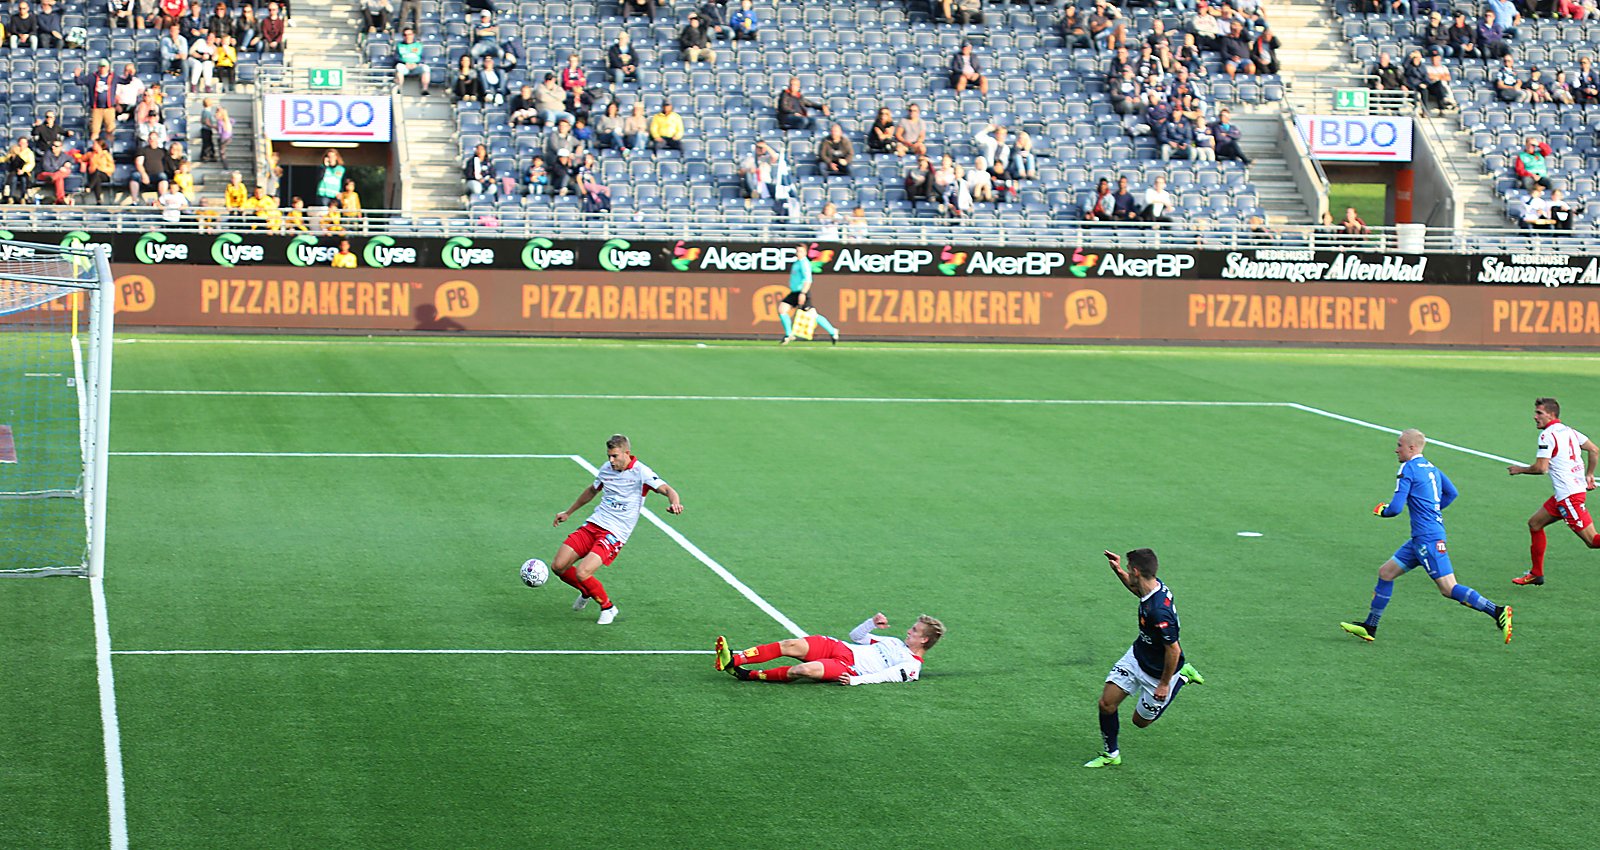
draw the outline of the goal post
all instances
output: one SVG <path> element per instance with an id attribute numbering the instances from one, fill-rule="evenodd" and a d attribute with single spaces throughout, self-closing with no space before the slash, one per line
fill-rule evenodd
<path id="1" fill-rule="evenodd" d="M 116 296 L 106 245 L 63 246 L 0 241 L 0 527 L 6 530 L 0 548 L 0 577 L 103 574 L 113 327 Z"/>

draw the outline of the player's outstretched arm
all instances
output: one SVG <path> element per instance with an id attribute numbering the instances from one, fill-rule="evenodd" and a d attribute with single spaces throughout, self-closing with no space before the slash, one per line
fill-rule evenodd
<path id="1" fill-rule="evenodd" d="M 554 519 L 553 526 L 558 526 L 565 521 L 574 513 L 591 501 L 598 491 L 591 486 L 586 486 L 569 508 L 557 514 Z"/>
<path id="2" fill-rule="evenodd" d="M 887 627 L 890 623 L 883 613 L 878 612 L 854 628 L 849 634 L 849 638 L 852 643 L 863 644 L 871 642 L 871 634 L 873 630 Z"/>
<path id="3" fill-rule="evenodd" d="M 1108 560 L 1110 567 L 1124 586 L 1137 596 L 1139 595 L 1137 587 L 1129 573 L 1121 567 L 1121 557 L 1110 550 L 1103 550 L 1103 553 Z"/>
<path id="4" fill-rule="evenodd" d="M 1526 474 L 1535 475 L 1544 475 L 1548 470 L 1549 462 L 1549 458 L 1538 458 L 1530 465 L 1525 466 L 1521 465 L 1512 465 L 1507 467 L 1508 475 Z"/>
<path id="5" fill-rule="evenodd" d="M 674 488 L 667 484 L 663 483 L 656 490 L 667 497 L 669 501 L 667 511 L 672 514 L 677 515 L 683 513 L 684 507 L 681 502 L 679 495 Z"/>
<path id="6" fill-rule="evenodd" d="M 1595 490 L 1595 476 L 1597 469 L 1597 460 L 1600 460 L 1600 448 L 1592 441 L 1585 441 L 1579 448 L 1585 455 L 1586 460 L 1585 485 L 1587 490 Z"/>

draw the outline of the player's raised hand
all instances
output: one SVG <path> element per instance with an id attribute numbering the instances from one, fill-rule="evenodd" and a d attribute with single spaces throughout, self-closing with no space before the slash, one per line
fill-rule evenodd
<path id="1" fill-rule="evenodd" d="M 553 526 L 558 526 L 569 518 L 570 513 L 566 511 L 563 511 L 556 514 L 554 519 Z"/>
<path id="2" fill-rule="evenodd" d="M 1387 503 L 1381 503 L 1374 507 L 1373 512 L 1374 516 L 1381 516 L 1388 506 Z"/>
<path id="3" fill-rule="evenodd" d="M 1103 553 L 1108 560 L 1111 568 L 1115 571 L 1120 572 L 1120 556 L 1117 554 L 1109 550 L 1103 550 Z"/>
<path id="4" fill-rule="evenodd" d="M 880 629 L 888 627 L 889 622 L 886 616 L 883 613 L 879 612 L 873 616 L 872 620 L 874 627 Z"/>

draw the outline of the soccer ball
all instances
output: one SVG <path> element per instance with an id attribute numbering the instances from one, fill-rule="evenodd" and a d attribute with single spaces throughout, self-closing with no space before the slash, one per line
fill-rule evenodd
<path id="1" fill-rule="evenodd" d="M 546 583 L 549 577 L 549 569 L 546 563 L 539 559 L 535 558 L 527 560 L 521 567 L 520 574 L 523 583 L 529 587 L 536 588 Z"/>

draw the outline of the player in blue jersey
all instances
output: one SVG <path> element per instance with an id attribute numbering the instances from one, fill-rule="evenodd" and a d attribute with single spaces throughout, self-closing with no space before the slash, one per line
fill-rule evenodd
<path id="1" fill-rule="evenodd" d="M 1363 622 L 1340 622 L 1342 630 L 1368 641 L 1375 640 L 1379 621 L 1391 597 L 1395 579 L 1421 564 L 1443 595 L 1492 617 L 1508 644 L 1512 635 L 1512 607 L 1497 605 L 1471 588 L 1456 581 L 1448 554 L 1442 511 L 1454 501 L 1459 493 L 1446 475 L 1422 456 L 1426 440 L 1419 430 L 1409 429 L 1399 433 L 1395 453 L 1401 463 L 1395 492 L 1390 502 L 1376 506 L 1374 514 L 1381 517 L 1396 517 L 1405 509 L 1410 513 L 1411 537 L 1380 567 L 1369 614 Z"/>
<path id="2" fill-rule="evenodd" d="M 780 344 L 788 344 L 794 340 L 792 311 L 803 309 L 813 311 L 816 325 L 829 334 L 831 343 L 836 345 L 839 340 L 839 332 L 821 313 L 816 311 L 811 295 L 813 277 L 808 244 L 802 243 L 796 247 L 796 256 L 790 267 L 789 276 L 790 293 L 780 301 L 777 307 L 784 334 Z"/>
<path id="3" fill-rule="evenodd" d="M 1158 561 L 1153 549 L 1143 548 L 1127 552 L 1128 570 L 1122 569 L 1120 557 L 1107 549 L 1104 554 L 1122 584 L 1139 599 L 1139 633 L 1131 647 L 1108 674 L 1098 705 L 1100 726 L 1104 747 L 1100 755 L 1084 764 L 1085 768 L 1101 768 L 1122 763 L 1117 741 L 1120 722 L 1118 712 L 1121 702 L 1130 695 L 1139 694 L 1133 719 L 1137 728 L 1147 727 L 1162 715 L 1185 684 L 1203 684 L 1204 680 L 1196 669 L 1186 662 L 1179 641 L 1179 621 L 1170 590 L 1156 577 Z"/>

